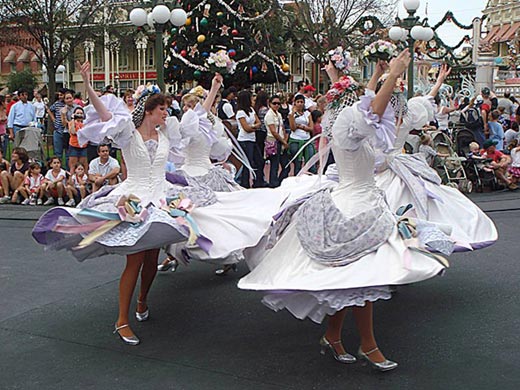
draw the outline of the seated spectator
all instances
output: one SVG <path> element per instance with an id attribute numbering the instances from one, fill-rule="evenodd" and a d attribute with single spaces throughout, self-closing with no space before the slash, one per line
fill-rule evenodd
<path id="1" fill-rule="evenodd" d="M 509 145 L 510 149 L 511 161 L 511 165 L 508 170 L 508 171 L 511 176 L 511 180 L 516 186 L 520 179 L 520 150 L 519 141 L 516 139 Z"/>
<path id="2" fill-rule="evenodd" d="M 0 199 L 0 203 L 9 203 L 17 200 L 17 190 L 22 184 L 28 174 L 29 166 L 28 155 L 26 149 L 19 147 L 13 149 L 11 157 L 11 163 L 9 171 L 1 171 L 1 180 L 4 196 Z M 12 197 L 8 196 L 12 192 Z"/>
<path id="3" fill-rule="evenodd" d="M 3 157 L 3 152 L 0 148 L 0 176 L 3 171 L 8 173 L 10 169 L 10 163 L 6 160 Z M 4 180 L 0 180 L 0 199 L 2 198 L 9 193 L 9 189 L 7 188 L 4 192 L 3 181 Z"/>
<path id="4" fill-rule="evenodd" d="M 438 153 L 432 146 L 433 142 L 431 136 L 428 134 L 423 134 L 420 139 L 419 153 L 421 153 L 425 158 L 427 162 L 430 166 L 434 166 L 435 158 L 438 157 L 449 157 L 449 154 Z"/>
<path id="5" fill-rule="evenodd" d="M 484 148 L 481 152 L 481 155 L 486 158 L 490 158 L 492 160 L 491 165 L 495 172 L 495 176 L 511 190 L 515 190 L 519 187 L 509 179 L 506 175 L 510 161 L 509 157 L 497 149 L 496 146 L 497 142 L 492 140 L 486 140 L 484 143 Z"/>
<path id="6" fill-rule="evenodd" d="M 45 179 L 41 172 L 41 168 L 40 163 L 34 162 L 30 164 L 28 176 L 25 179 L 23 184 L 18 188 L 18 192 L 24 199 L 22 202 L 23 205 L 41 205 L 45 191 Z"/>
<path id="7" fill-rule="evenodd" d="M 511 123 L 511 128 L 506 131 L 504 135 L 504 144 L 508 146 L 509 145 L 510 145 L 512 141 L 518 139 L 520 135 L 519 130 L 519 125 L 516 121 Z"/>
<path id="8" fill-rule="evenodd" d="M 110 151 L 109 145 L 102 144 L 97 147 L 98 157 L 92 160 L 89 165 L 88 176 L 89 181 L 92 185 L 92 191 L 94 192 L 105 185 L 114 185 L 118 183 L 118 175 L 120 171 L 120 165 L 117 160 L 109 155 Z"/>
<path id="9" fill-rule="evenodd" d="M 45 176 L 46 182 L 44 186 L 46 192 L 47 200 L 44 205 L 54 205 L 54 199 L 57 198 L 58 206 L 63 206 L 64 202 L 63 197 L 65 193 L 67 175 L 66 171 L 62 169 L 60 157 L 55 156 L 50 159 L 49 164 L 49 169 Z"/>
<path id="10" fill-rule="evenodd" d="M 74 172 L 71 176 L 67 185 L 66 189 L 67 195 L 69 199 L 65 205 L 67 206 L 74 207 L 76 204 L 75 199 L 79 194 L 81 201 L 85 198 L 88 193 L 88 175 L 86 174 L 84 166 L 78 162 L 74 167 Z"/>
<path id="11" fill-rule="evenodd" d="M 468 160 L 474 160 L 477 165 L 478 170 L 479 169 L 483 169 L 484 171 L 491 172 L 493 171 L 493 168 L 488 164 L 484 162 L 487 159 L 481 155 L 480 148 L 479 144 L 476 142 L 472 142 L 468 145 L 470 150 L 467 156 Z"/>

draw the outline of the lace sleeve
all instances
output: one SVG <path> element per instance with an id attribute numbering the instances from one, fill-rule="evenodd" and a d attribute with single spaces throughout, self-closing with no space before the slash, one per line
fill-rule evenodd
<path id="1" fill-rule="evenodd" d="M 85 125 L 82 130 L 78 133 L 78 140 L 80 145 L 89 142 L 99 144 L 103 142 L 107 139 L 115 143 L 118 147 L 123 148 L 127 146 L 131 139 L 135 130 L 132 120 L 131 114 L 123 100 L 118 98 L 111 94 L 100 97 L 103 103 L 112 116 L 108 121 L 103 122 L 92 105 L 85 107 L 85 112 L 86 116 Z"/>
<path id="2" fill-rule="evenodd" d="M 364 140 L 370 139 L 376 148 L 386 151 L 390 151 L 395 141 L 395 121 L 392 108 L 388 106 L 382 118 L 372 112 L 371 102 L 376 95 L 371 91 L 367 90 L 366 94 L 359 99 L 361 100 L 350 107 L 345 107 L 339 115 L 332 128 L 332 132 L 335 144 L 341 148 L 347 150 L 357 150 Z"/>

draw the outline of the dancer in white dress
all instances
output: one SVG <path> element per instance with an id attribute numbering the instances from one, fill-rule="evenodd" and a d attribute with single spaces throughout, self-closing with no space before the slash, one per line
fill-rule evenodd
<path id="1" fill-rule="evenodd" d="M 445 79 L 449 76 L 451 70 L 444 64 L 440 70 L 436 83 L 428 95 L 423 97 L 414 97 L 407 102 L 407 111 L 402 118 L 402 123 L 398 124 L 397 136 L 393 148 L 387 153 L 379 152 L 376 158 L 377 164 L 376 185 L 385 192 L 386 200 L 391 210 L 395 210 L 403 204 L 413 204 L 419 218 L 438 223 L 450 225 L 452 229 L 451 237 L 456 241 L 455 251 L 461 251 L 484 248 L 496 242 L 498 235 L 494 223 L 471 201 L 457 189 L 442 185 L 440 177 L 427 163 L 422 154 L 404 154 L 402 151 L 409 132 L 414 129 L 420 129 L 434 119 L 434 115 L 436 108 L 434 100 Z M 399 121 L 399 113 L 395 114 Z"/>
<path id="2" fill-rule="evenodd" d="M 157 271 L 157 260 L 160 247 L 172 243 L 189 240 L 209 250 L 210 241 L 196 234 L 196 228 L 188 212 L 191 208 L 188 200 L 179 198 L 180 189 L 165 180 L 165 165 L 178 125 L 177 119 L 173 118 L 167 122 L 166 97 L 154 90 L 145 92 L 140 98 L 135 110 L 130 114 L 124 102 L 112 95 L 99 98 L 90 83 L 90 65 L 88 61 L 82 65 L 78 65 L 92 105 L 86 108 L 87 119 L 84 128 L 78 135 L 81 144 L 91 141 L 101 144 L 106 137 L 121 147 L 128 168 L 128 178 L 116 187 L 104 187 L 83 200 L 76 209 L 60 207 L 53 208 L 43 215 L 33 228 L 33 237 L 40 243 L 56 249 L 68 249 L 80 260 L 110 253 L 126 255 L 126 266 L 121 276 L 119 287 L 119 314 L 114 331 L 128 345 L 137 345 L 140 341 L 129 326 L 129 306 L 140 273 L 141 281 L 135 317 L 139 321 L 146 321 L 149 317 L 147 296 Z"/>
<path id="3" fill-rule="evenodd" d="M 345 352 L 341 342 L 341 331 L 347 307 L 352 307 L 361 339 L 358 357 L 367 361 L 375 368 L 382 371 L 394 369 L 398 363 L 387 360 L 378 348 L 373 332 L 372 315 L 372 301 L 391 298 L 388 285 L 411 283 L 427 279 L 441 273 L 447 266 L 423 249 L 412 249 L 399 235 L 395 218 L 385 204 L 383 195 L 374 182 L 374 148 L 387 149 L 392 146 L 395 136 L 392 113 L 385 112 L 396 79 L 408 66 L 411 57 L 405 50 L 390 64 L 390 75 L 376 96 L 370 91 L 358 102 L 341 110 L 332 128 L 332 146 L 339 172 L 339 185 L 331 191 L 327 190 L 319 191 L 299 207 L 274 246 L 263 254 L 250 274 L 239 280 L 239 288 L 266 292 L 263 303 L 275 311 L 286 309 L 299 319 L 309 318 L 318 323 L 329 317 L 327 331 L 320 341 L 323 353 L 329 351 L 341 363 L 353 363 L 357 358 Z M 436 237 L 440 238 L 448 254 L 450 245 L 445 236 L 436 231 Z M 367 87 L 373 89 L 380 74 L 377 72 Z M 283 223 L 286 215 L 291 216 L 287 211 L 279 222 Z"/>

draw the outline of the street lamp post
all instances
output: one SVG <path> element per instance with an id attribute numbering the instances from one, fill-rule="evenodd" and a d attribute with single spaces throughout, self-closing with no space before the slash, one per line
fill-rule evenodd
<path id="1" fill-rule="evenodd" d="M 157 83 L 161 91 L 165 92 L 164 73 L 164 56 L 163 39 L 162 34 L 167 23 L 170 22 L 175 26 L 179 27 L 185 24 L 187 19 L 187 15 L 185 11 L 180 8 L 174 8 L 171 12 L 167 5 L 163 4 L 161 0 L 153 0 L 153 9 L 149 15 L 144 8 L 135 8 L 130 12 L 129 19 L 135 26 L 140 27 L 148 23 L 155 28 L 156 35 L 155 38 L 155 55 L 156 61 Z"/>
<path id="2" fill-rule="evenodd" d="M 421 21 L 415 14 L 420 5 L 420 0 L 403 0 L 403 4 L 408 14 L 408 16 L 402 20 L 398 18 L 396 20 L 396 24 L 389 31 L 389 38 L 395 41 L 407 41 L 411 59 L 408 69 L 408 99 L 414 96 L 414 45 L 416 40 L 430 41 L 434 36 L 434 32 L 432 28 L 427 25 L 427 18 Z"/>

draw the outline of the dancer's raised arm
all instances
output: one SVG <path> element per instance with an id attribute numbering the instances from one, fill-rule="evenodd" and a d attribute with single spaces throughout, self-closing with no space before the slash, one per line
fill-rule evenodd
<path id="1" fill-rule="evenodd" d="M 89 61 L 85 61 L 82 65 L 78 60 L 76 64 L 80 72 L 83 81 L 86 87 L 90 103 L 92 104 L 100 117 L 101 121 L 106 122 L 112 118 L 112 114 L 108 111 L 103 103 L 92 86 L 90 82 L 90 65 Z"/>
<path id="2" fill-rule="evenodd" d="M 202 106 L 208 112 L 210 112 L 218 92 L 223 82 L 223 77 L 219 73 L 215 73 L 210 90 Z"/>
<path id="3" fill-rule="evenodd" d="M 380 117 L 383 115 L 395 88 L 396 81 L 402 74 L 406 70 L 411 59 L 410 54 L 408 50 L 404 50 L 395 58 L 391 61 L 389 67 L 390 71 L 388 76 L 384 82 L 383 85 L 376 95 L 372 103 L 372 112 Z"/>
<path id="4" fill-rule="evenodd" d="M 440 69 L 438 77 L 436 82 L 429 94 L 430 96 L 435 97 L 438 93 L 440 89 L 446 78 L 450 75 L 451 71 L 451 69 L 447 64 L 443 64 Z"/>
<path id="5" fill-rule="evenodd" d="M 366 87 L 368 89 L 374 91 L 376 91 L 377 87 L 377 84 L 381 76 L 389 69 L 389 63 L 383 60 L 378 60 L 375 69 L 369 82 Z"/>

